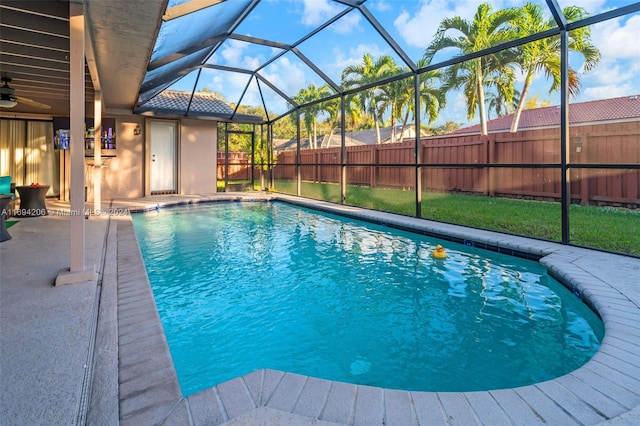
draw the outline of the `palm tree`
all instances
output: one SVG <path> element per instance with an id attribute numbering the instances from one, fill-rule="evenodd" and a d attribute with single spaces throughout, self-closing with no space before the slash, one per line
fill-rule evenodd
<path id="1" fill-rule="evenodd" d="M 302 111 L 305 127 L 309 136 L 310 144 L 310 148 L 317 148 L 317 116 L 322 110 L 322 103 L 315 103 L 315 104 L 304 107 Z M 304 105 L 323 98 L 330 96 L 331 92 L 327 84 L 317 88 L 312 82 L 305 88 L 301 89 L 293 99 L 295 101 L 300 105 Z"/>
<path id="2" fill-rule="evenodd" d="M 363 108 L 361 107 L 359 97 L 355 94 L 350 94 L 345 97 L 345 107 L 346 117 L 347 123 L 343 123 L 346 130 L 350 129 L 355 130 L 362 118 L 363 114 Z"/>
<path id="3" fill-rule="evenodd" d="M 384 115 L 389 108 L 390 110 L 391 138 L 391 142 L 395 142 L 396 137 L 395 132 L 395 125 L 396 119 L 401 120 L 403 111 L 410 102 L 412 94 L 411 88 L 412 84 L 412 79 L 403 79 L 390 82 L 379 87 L 378 92 L 378 107 L 380 116 Z"/>
<path id="4" fill-rule="evenodd" d="M 399 134 L 403 135 L 410 117 L 415 121 L 416 116 L 415 105 L 415 87 L 413 78 L 408 78 L 389 83 L 382 91 L 382 100 L 388 100 L 387 104 L 391 107 L 392 129 L 392 140 L 395 141 L 395 119 L 402 120 L 402 124 Z M 418 74 L 419 84 L 419 91 L 420 105 L 424 105 L 424 113 L 428 118 L 428 123 L 431 124 L 435 121 L 446 102 L 446 93 L 434 85 L 434 82 L 440 79 L 443 74 L 438 70 L 430 70 Z M 428 64 L 424 58 L 417 61 L 417 68 L 425 68 Z M 407 67 L 400 72 L 406 72 L 410 70 Z"/>
<path id="5" fill-rule="evenodd" d="M 346 117 L 345 130 L 348 131 L 365 130 L 375 126 L 372 116 L 364 111 L 366 110 L 361 106 L 359 93 L 352 93 L 345 96 L 345 109 Z"/>
<path id="6" fill-rule="evenodd" d="M 510 132 L 517 131 L 522 110 L 524 109 L 528 92 L 534 78 L 538 72 L 544 72 L 552 81 L 549 93 L 559 89 L 561 83 L 560 44 L 560 38 L 555 36 L 528 43 L 518 48 L 518 59 L 517 63 L 525 76 L 519 104 L 516 109 Z M 555 28 L 556 24 L 553 18 L 545 19 L 541 6 L 531 3 L 527 3 L 521 9 L 521 13 L 516 23 L 519 34 L 523 37 L 550 29 Z M 600 62 L 600 52 L 590 41 L 590 27 L 586 26 L 569 32 L 569 49 L 582 55 L 584 60 L 583 70 L 588 71 L 594 68 Z M 564 14 L 568 21 L 574 21 L 585 17 L 589 14 L 582 7 L 570 6 L 563 10 Z M 580 82 L 575 69 L 569 68 L 568 88 L 570 96 L 575 96 L 579 91 Z"/>
<path id="7" fill-rule="evenodd" d="M 430 46 L 425 51 L 424 57 L 429 64 L 436 53 L 444 49 L 453 47 L 459 49 L 463 55 L 489 48 L 498 45 L 515 38 L 512 24 L 520 13 L 514 7 L 493 12 L 489 4 L 483 2 L 478 8 L 471 23 L 460 17 L 446 18 L 440 23 L 434 39 Z M 491 55 L 485 56 L 461 63 L 453 65 L 447 69 L 444 75 L 445 83 L 443 87 L 447 90 L 463 88 L 467 102 L 469 119 L 473 117 L 477 108 L 480 118 L 482 135 L 487 135 L 485 96 L 484 87 L 491 72 L 502 72 L 507 71 L 508 58 L 504 57 L 509 55 L 511 51 L 504 51 Z M 448 31 L 456 31 L 461 34 L 454 37 L 448 35 Z M 506 91 L 505 98 L 509 97 Z"/>
<path id="8" fill-rule="evenodd" d="M 330 131 L 327 140 L 327 148 L 330 144 L 331 140 L 340 120 L 340 99 L 331 99 L 320 104 L 320 111 L 324 112 L 328 115 L 327 122 L 330 127 Z M 322 148 L 322 146 L 319 147 Z"/>
<path id="9" fill-rule="evenodd" d="M 515 90 L 513 99 L 510 101 L 506 101 L 503 94 L 498 91 L 497 93 L 491 92 L 486 92 L 487 116 L 488 120 L 491 120 L 491 110 L 495 111 L 497 117 L 501 117 L 510 114 L 514 112 L 519 102 L 519 92 Z"/>
<path id="10" fill-rule="evenodd" d="M 424 113 L 428 118 L 428 124 L 432 124 L 437 118 L 441 110 L 445 107 L 446 101 L 446 92 L 439 87 L 436 87 L 434 83 L 441 80 L 443 76 L 441 70 L 431 70 L 419 74 L 419 89 L 420 105 L 424 105 Z M 425 67 L 429 64 L 425 58 L 420 58 L 416 64 L 419 69 Z M 414 106 L 411 104 L 411 111 L 415 119 Z"/>
<path id="11" fill-rule="evenodd" d="M 363 56 L 363 63 L 349 66 L 342 71 L 342 85 L 346 90 L 363 86 L 380 80 L 395 74 L 398 69 L 392 57 L 384 55 L 376 60 L 368 53 Z M 375 125 L 378 145 L 380 142 L 380 135 L 379 124 L 381 116 L 378 99 L 379 91 L 372 89 L 359 91 L 357 95 L 359 104 L 363 112 L 372 115 Z"/>

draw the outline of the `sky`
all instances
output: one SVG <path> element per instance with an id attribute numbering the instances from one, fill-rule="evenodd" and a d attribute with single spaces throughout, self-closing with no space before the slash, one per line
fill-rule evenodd
<path id="1" fill-rule="evenodd" d="M 595 70 L 584 73 L 579 58 L 571 55 L 571 66 L 578 70 L 582 84 L 580 93 L 573 101 L 578 102 L 623 96 L 640 93 L 640 12 L 591 26 L 592 42 L 601 52 L 601 62 Z M 414 63 L 421 58 L 443 18 L 457 16 L 471 21 L 481 1 L 463 0 L 369 0 L 364 4 Z M 364 54 L 369 53 L 375 58 L 384 55 L 391 55 L 398 64 L 405 64 L 358 10 L 348 13 L 328 27 L 297 46 L 300 52 L 319 67 L 334 83 L 340 84 L 342 70 L 347 66 L 361 63 Z M 305 35 L 344 10 L 345 6 L 329 0 L 262 0 L 250 15 L 239 26 L 236 33 L 289 44 L 295 43 Z M 325 82 L 293 53 L 288 53 L 259 71 L 261 75 L 291 98 L 310 83 L 320 86 Z M 205 88 L 222 94 L 228 102 L 237 103 L 244 91 L 243 104 L 260 105 L 260 94 L 255 82 L 245 91 L 248 78 L 245 74 L 203 70 L 197 86 L 198 91 Z M 255 70 L 282 50 L 234 40 L 227 40 L 210 59 L 210 63 Z M 449 94 L 446 110 L 441 113 L 438 124 L 449 120 L 471 124 L 478 120 L 467 120 L 466 103 L 461 93 Z M 578 4 L 594 15 L 635 2 L 628 0 L 557 0 L 561 7 Z M 272 117 L 286 111 L 287 102 L 264 84 L 259 87 L 267 103 L 267 110 Z M 538 95 L 540 100 L 556 105 L 560 102 L 558 93 L 548 94 L 550 83 L 541 75 L 536 78 L 529 97 Z M 508 0 L 488 0 L 494 10 L 523 5 L 524 1 Z M 190 90 L 195 83 L 195 74 L 186 77 L 173 88 Z M 450 49 L 435 56 L 433 63 L 448 59 L 459 52 Z M 540 5 L 547 11 L 545 0 L 530 0 Z M 240 5 L 242 1 L 234 0 L 223 5 Z M 522 76 L 518 76 L 517 87 L 521 88 Z"/>

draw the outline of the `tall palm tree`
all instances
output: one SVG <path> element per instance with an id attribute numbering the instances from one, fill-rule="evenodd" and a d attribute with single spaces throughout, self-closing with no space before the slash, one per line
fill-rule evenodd
<path id="1" fill-rule="evenodd" d="M 340 120 L 340 99 L 331 99 L 320 104 L 320 111 L 327 114 L 327 122 L 330 127 L 330 131 L 327 140 L 327 147 L 329 147 L 331 140 Z M 322 146 L 319 147 L 322 148 Z"/>
<path id="2" fill-rule="evenodd" d="M 519 104 L 516 109 L 510 132 L 517 131 L 522 110 L 524 109 L 528 92 L 534 78 L 538 72 L 544 72 L 552 81 L 549 93 L 558 90 L 561 84 L 560 43 L 560 38 L 556 36 L 533 41 L 519 47 L 517 63 L 525 76 Z M 527 3 L 521 8 L 521 12 L 516 24 L 519 34 L 523 37 L 550 29 L 555 28 L 556 24 L 553 18 L 545 18 L 541 6 L 531 3 Z M 600 51 L 590 42 L 590 27 L 586 26 L 569 32 L 569 49 L 582 55 L 584 60 L 583 69 L 588 71 L 594 68 L 600 62 Z M 588 16 L 586 10 L 580 7 L 570 6 L 563 10 L 564 14 L 568 21 L 574 21 Z M 580 82 L 577 73 L 573 68 L 569 68 L 568 89 L 570 95 L 575 96 L 579 92 Z"/>
<path id="3" fill-rule="evenodd" d="M 315 103 L 315 104 L 303 107 L 302 111 L 304 124 L 310 139 L 310 148 L 317 148 L 317 116 L 322 110 L 322 103 Z M 331 95 L 331 91 L 327 85 L 316 87 L 312 82 L 306 87 L 301 89 L 293 99 L 300 105 L 304 105 L 317 100 L 327 97 Z"/>
<path id="4" fill-rule="evenodd" d="M 497 117 L 501 117 L 513 113 L 516 109 L 519 102 L 520 96 L 519 92 L 514 90 L 514 98 L 510 101 L 505 100 L 504 94 L 499 91 L 486 93 L 487 115 L 488 120 L 491 120 L 491 110 L 495 111 Z"/>
<path id="5" fill-rule="evenodd" d="M 410 117 L 415 121 L 416 117 L 415 102 L 415 86 L 413 78 L 407 78 L 390 83 L 388 88 L 383 88 L 383 93 L 382 98 L 387 100 L 388 107 L 391 107 L 392 129 L 392 140 L 395 141 L 395 120 L 401 120 L 402 124 L 400 130 L 399 135 L 403 135 Z M 430 70 L 418 74 L 419 84 L 419 92 L 417 96 L 420 98 L 420 105 L 424 107 L 424 113 L 428 118 L 428 123 L 431 124 L 436 120 L 440 112 L 444 107 L 446 103 L 446 93 L 434 84 L 437 81 L 443 76 L 440 70 Z M 429 64 L 422 57 L 417 63 L 417 68 L 424 68 Z M 406 68 L 400 72 L 406 72 L 410 70 Z"/>
<path id="6" fill-rule="evenodd" d="M 516 35 L 512 25 L 519 14 L 518 10 L 514 8 L 499 10 L 494 12 L 489 4 L 485 3 L 479 5 L 472 21 L 470 22 L 460 17 L 446 18 L 440 23 L 433 41 L 425 51 L 424 58 L 430 63 L 436 53 L 447 48 L 458 48 L 463 55 L 489 48 L 513 39 Z M 444 86 L 446 90 L 462 88 L 467 100 L 468 115 L 471 119 L 477 110 L 479 114 L 482 136 L 487 134 L 485 95 L 484 88 L 488 78 L 492 72 L 504 71 L 508 62 L 503 56 L 508 55 L 510 51 L 504 51 L 481 57 L 462 63 L 453 65 L 446 70 L 444 75 L 446 82 Z M 454 36 L 448 36 L 450 30 L 459 33 Z"/>
<path id="7" fill-rule="evenodd" d="M 352 93 L 345 96 L 345 113 L 346 117 L 345 128 L 346 131 L 352 131 L 369 129 L 375 126 L 372 116 L 364 111 L 366 110 L 361 106 L 359 93 Z"/>
<path id="8" fill-rule="evenodd" d="M 430 70 L 419 74 L 419 89 L 420 105 L 424 107 L 424 113 L 428 118 L 428 124 L 432 124 L 438 117 L 439 113 L 446 105 L 446 92 L 442 88 L 435 85 L 436 82 L 441 80 L 443 76 L 441 70 Z M 425 58 L 420 58 L 416 64 L 419 69 L 425 67 L 429 64 Z M 410 107 L 415 119 L 415 109 L 413 104 Z"/>
<path id="9" fill-rule="evenodd" d="M 363 86 L 381 80 L 394 74 L 397 70 L 397 66 L 391 56 L 383 55 L 376 60 L 368 53 L 363 56 L 363 60 L 361 64 L 347 66 L 342 72 L 342 86 L 346 90 Z M 360 106 L 364 112 L 372 115 L 375 125 L 378 145 L 380 142 L 380 135 L 379 124 L 381 116 L 378 97 L 379 91 L 373 89 L 361 90 L 357 95 Z"/>
<path id="10" fill-rule="evenodd" d="M 380 116 L 384 116 L 388 108 L 390 110 L 391 138 L 391 142 L 395 142 L 396 137 L 395 126 L 396 120 L 401 120 L 403 111 L 408 103 L 411 93 L 410 89 L 412 80 L 410 79 L 402 79 L 390 82 L 379 87 L 378 92 L 378 107 Z"/>

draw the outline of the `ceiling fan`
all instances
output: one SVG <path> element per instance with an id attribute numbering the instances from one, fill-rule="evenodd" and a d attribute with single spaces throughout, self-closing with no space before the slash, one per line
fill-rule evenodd
<path id="1" fill-rule="evenodd" d="M 31 106 L 42 109 L 48 109 L 52 108 L 49 105 L 39 102 L 20 96 L 15 96 L 15 90 L 8 85 L 13 80 L 8 77 L 1 77 L 1 81 L 3 81 L 4 85 L 0 87 L 0 108 L 12 108 L 16 106 L 18 102 Z"/>

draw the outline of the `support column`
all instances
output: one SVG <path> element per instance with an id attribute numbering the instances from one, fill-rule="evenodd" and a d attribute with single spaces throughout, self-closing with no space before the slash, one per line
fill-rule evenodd
<path id="1" fill-rule="evenodd" d="M 296 195 L 301 197 L 301 167 L 300 162 L 301 164 L 301 134 L 300 111 L 299 107 L 296 111 L 296 129 L 297 133 L 296 156 Z M 309 139 L 311 136 L 309 134 Z"/>
<path id="2" fill-rule="evenodd" d="M 229 182 L 229 148 L 228 144 L 229 134 L 229 123 L 225 122 L 225 135 L 224 148 L 225 148 L 224 152 L 225 156 L 224 171 L 224 188 L 225 186 L 224 192 L 228 192 Z"/>
<path id="3" fill-rule="evenodd" d="M 84 9 L 83 4 L 69 3 L 70 17 L 69 21 L 70 31 L 70 150 L 70 268 L 59 273 L 56 279 L 55 286 L 94 280 L 96 276 L 93 266 L 85 267 L 85 243 L 84 188 L 85 177 L 84 166 L 85 91 L 84 87 L 85 55 L 84 34 L 85 28 Z"/>
<path id="4" fill-rule="evenodd" d="M 561 173 L 561 189 L 562 233 L 562 244 L 570 244 L 570 220 L 569 216 L 570 204 L 570 187 L 571 183 L 570 174 L 570 170 L 568 166 L 568 154 L 570 145 L 569 112 L 569 88 L 568 84 L 569 78 L 569 35 L 567 30 L 563 29 L 560 33 L 561 94 L 560 121 L 560 139 L 561 143 L 560 147 Z"/>
<path id="5" fill-rule="evenodd" d="M 93 175 L 94 183 L 94 213 L 99 214 L 101 207 L 101 193 L 102 171 L 101 146 L 102 122 L 102 98 L 101 91 L 96 91 L 94 97 L 94 171 Z"/>
<path id="6" fill-rule="evenodd" d="M 340 96 L 341 104 L 341 108 L 340 112 L 341 116 L 341 124 L 340 137 L 341 143 L 340 147 L 341 151 L 340 160 L 340 186 L 341 198 L 340 203 L 345 205 L 346 201 L 347 180 L 346 147 L 346 99 L 344 94 Z"/>
<path id="7" fill-rule="evenodd" d="M 418 74 L 414 74 L 414 106 L 415 110 L 414 131 L 415 135 L 414 144 L 415 176 L 415 193 L 416 213 L 416 217 L 421 218 L 422 216 L 422 160 L 421 129 L 420 110 L 421 112 L 420 91 L 420 77 Z"/>

